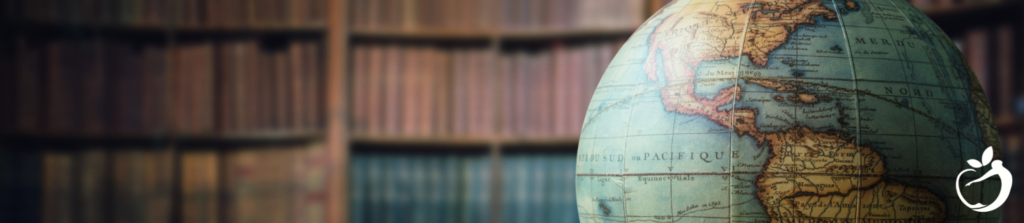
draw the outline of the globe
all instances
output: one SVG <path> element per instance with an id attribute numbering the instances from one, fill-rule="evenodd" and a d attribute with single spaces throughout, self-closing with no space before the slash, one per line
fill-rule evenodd
<path id="1" fill-rule="evenodd" d="M 999 142 L 990 108 L 974 73 L 952 41 L 927 16 L 903 0 L 675 0 L 647 20 L 621 48 L 605 72 L 590 102 L 579 143 L 576 170 L 576 192 L 579 216 L 582 222 L 998 222 L 999 211 L 980 211 L 965 204 L 992 204 L 1002 192 L 999 178 L 981 179 L 984 172 L 1001 168 Z M 968 179 L 981 180 L 968 186 Z"/>

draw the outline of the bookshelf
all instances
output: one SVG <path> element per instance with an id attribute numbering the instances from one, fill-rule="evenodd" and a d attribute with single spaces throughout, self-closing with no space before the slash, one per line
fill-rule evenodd
<path id="1" fill-rule="evenodd" d="M 249 222 L 258 218 L 280 222 L 345 222 L 345 164 L 348 144 L 343 122 L 343 77 L 347 34 L 346 0 L 194 1 L 128 1 L 114 0 L 72 1 L 49 0 L 43 1 L 12 1 L 0 5 L 0 27 L 6 31 L 1 35 L 0 60 L 4 65 L 0 136 L 0 159 L 4 160 L 0 197 L 0 222 Z M 308 209 L 339 211 L 297 212 Z"/>
<path id="2" fill-rule="evenodd" d="M 545 52 L 556 61 L 556 47 L 582 55 L 601 51 L 585 48 L 603 44 L 615 47 L 615 42 L 630 37 L 637 25 L 669 1 L 645 0 L 636 10 L 641 12 L 635 24 L 617 25 L 594 25 L 566 28 L 571 22 L 556 22 L 557 17 L 546 15 L 521 16 L 515 20 L 523 23 L 506 30 L 501 22 L 509 12 L 524 12 L 546 1 L 493 0 L 476 2 L 479 10 L 476 14 L 435 8 L 415 13 L 416 0 L 299 0 L 297 4 L 320 5 L 317 19 L 307 18 L 284 22 L 255 20 L 256 12 L 271 12 L 276 7 L 252 6 L 252 12 L 231 9 L 222 16 L 214 15 L 215 9 L 234 8 L 229 5 L 211 5 L 211 10 L 189 14 L 194 19 L 172 18 L 181 7 L 156 7 L 157 12 L 141 13 L 168 17 L 145 18 L 143 22 L 130 22 L 142 15 L 125 14 L 126 19 L 114 18 L 86 19 L 80 15 L 57 18 L 22 18 L 41 9 L 41 5 L 25 5 L 26 0 L 0 6 L 6 17 L 0 19 L 0 29 L 9 30 L 8 34 L 0 34 L 0 40 L 13 43 L 0 49 L 6 52 L 14 51 L 18 34 L 45 41 L 69 39 L 161 47 L 164 60 L 171 60 L 173 50 L 185 45 L 208 42 L 225 43 L 248 41 L 276 50 L 295 41 L 315 42 L 322 49 L 318 55 L 322 63 L 308 66 L 319 70 L 324 88 L 315 95 L 320 126 L 293 129 L 272 126 L 249 131 L 226 131 L 216 128 L 199 131 L 185 131 L 53 132 L 7 128 L 0 133 L 0 158 L 17 171 L 53 164 L 61 167 L 82 166 L 96 161 L 96 157 L 113 162 L 117 154 L 127 153 L 147 159 L 160 159 L 135 151 L 165 153 L 171 176 L 164 184 L 170 185 L 164 210 L 144 220 L 156 222 L 229 222 L 244 221 L 223 198 L 235 180 L 230 178 L 232 164 L 240 168 L 255 168 L 251 160 L 274 162 L 272 157 L 253 155 L 262 152 L 279 155 L 292 151 L 309 151 L 306 155 L 316 158 L 311 166 L 302 166 L 304 171 L 321 173 L 319 191 L 309 192 L 316 200 L 304 208 L 323 210 L 305 217 L 321 219 L 325 222 L 349 222 L 352 215 L 349 175 L 353 156 L 361 153 L 410 154 L 471 154 L 484 159 L 489 195 L 486 205 L 489 222 L 502 222 L 505 205 L 502 199 L 505 158 L 527 154 L 572 155 L 577 148 L 578 138 L 570 131 L 557 134 L 527 135 L 506 131 L 508 113 L 503 104 L 476 104 L 480 107 L 490 107 L 487 126 L 466 127 L 487 130 L 477 134 L 452 133 L 432 134 L 370 134 L 353 123 L 361 102 L 353 99 L 359 86 L 357 52 L 367 46 L 426 48 L 445 55 L 458 51 L 471 51 L 493 65 L 478 67 L 463 73 L 504 73 L 500 60 Z M 43 176 L 26 176 L 19 185 L 1 184 L 13 192 L 0 193 L 4 207 L 25 206 L 18 208 L 0 208 L 0 222 L 36 222 L 44 219 L 39 208 L 44 203 L 67 203 L 71 206 L 57 208 L 75 219 L 96 219 L 100 222 L 115 222 L 118 211 L 85 206 L 123 207 L 112 201 L 104 203 L 84 198 L 45 200 L 41 183 Z M 932 8 L 925 11 L 952 36 L 957 37 L 994 18 L 1009 19 L 1015 30 L 1024 30 L 1024 19 L 1016 11 L 1022 8 L 1020 1 L 1004 0 L 968 6 Z M 220 195 L 212 200 L 222 214 L 209 221 L 196 220 L 195 210 L 188 209 L 185 184 L 203 180 L 182 178 L 185 166 L 216 169 L 210 178 Z M 1021 119 L 1012 115 L 996 118 L 1005 143 L 1013 147 L 1021 136 Z M 512 86 L 495 84 L 488 97 L 500 102 Z M 360 9 L 374 3 L 375 10 L 387 5 L 402 5 L 400 13 Z M 299 180 L 268 176 L 251 182 L 294 182 Z M 176 118 L 164 113 L 157 118 L 160 125 L 173 126 Z M 365 25 L 370 17 L 380 19 L 390 26 L 374 27 Z M 41 157 L 46 154 L 59 154 L 54 159 L 13 160 L 23 156 Z M 473 20 L 479 15 L 483 24 L 463 24 L 449 17 Z M 988 96 L 1017 97 L 1023 92 L 1001 91 Z M 21 117 L 18 112 L 1 109 L 1 117 Z M 995 107 L 1006 106 L 1006 99 L 989 98 Z M 19 100 L 3 97 L 0 105 L 17 105 Z M 0 120 L 2 126 L 16 126 L 18 120 Z M 602 73 L 604 68 L 586 68 L 579 72 Z M 97 194 L 114 197 L 112 186 Z M 1 82 L 15 84 L 13 75 L 5 75 Z M 509 6 L 507 2 L 525 2 L 534 6 Z M 431 14 L 430 10 L 443 10 L 427 17 L 415 17 L 417 13 Z M 18 89 L 5 84 L 0 90 L 9 93 Z M 106 174 L 100 179 L 111 184 L 116 178 Z M 1015 52 L 1024 52 L 1024 44 L 1014 44 Z M 116 171 L 112 163 L 97 171 Z M 0 57 L 0 62 L 12 64 L 12 57 Z M 173 66 L 164 66 L 163 72 L 175 73 Z M 217 0 L 208 3 L 249 4 Z M 280 19 L 297 13 L 279 12 Z M 1021 78 L 1016 78 L 1010 87 L 1020 86 Z M 443 0 L 447 5 L 467 0 Z M 415 24 L 416 18 L 433 23 Z M 218 120 L 224 115 L 213 114 L 211 119 Z M 72 4 L 54 0 L 45 3 Z M 86 181 L 69 184 L 81 187 Z M 1024 68 L 1015 64 L 1014 72 Z M 33 10 L 17 12 L 22 7 Z M 98 218 L 87 213 L 101 213 Z M 28 202 L 14 204 L 11 200 Z M 303 8 L 288 6 L 280 9 Z"/>

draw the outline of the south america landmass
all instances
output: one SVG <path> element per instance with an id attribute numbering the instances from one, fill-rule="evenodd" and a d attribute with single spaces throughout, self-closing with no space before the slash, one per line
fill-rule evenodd
<path id="1" fill-rule="evenodd" d="M 765 66 L 770 53 L 784 44 L 800 25 L 815 24 L 814 17 L 820 16 L 829 20 L 836 20 L 837 14 L 819 1 L 803 0 L 724 4 L 701 4 L 689 6 L 668 16 L 656 27 L 649 40 L 649 54 L 645 62 L 645 70 L 650 80 L 657 80 L 660 67 L 667 79 L 667 86 L 662 89 L 662 99 L 666 110 L 682 114 L 701 116 L 721 126 L 732 129 L 739 137 L 752 137 L 759 146 L 767 146 L 771 155 L 756 180 L 757 198 L 764 207 L 772 222 L 790 222 L 808 220 L 841 221 L 845 219 L 914 220 L 922 222 L 942 222 L 947 215 L 945 202 L 929 190 L 906 185 L 887 179 L 884 160 L 875 150 L 867 146 L 858 145 L 850 134 L 839 130 L 815 131 L 805 126 L 795 126 L 775 131 L 762 131 L 756 126 L 759 110 L 754 108 L 738 108 L 724 109 L 726 104 L 741 98 L 742 87 L 738 85 L 722 89 L 709 98 L 694 94 L 696 68 L 702 61 L 748 56 L 755 66 Z M 780 92 L 792 90 L 788 85 L 768 79 L 747 82 Z M 855 8 L 857 4 L 847 1 L 847 8 Z M 663 63 L 659 66 L 656 56 L 661 56 Z"/>

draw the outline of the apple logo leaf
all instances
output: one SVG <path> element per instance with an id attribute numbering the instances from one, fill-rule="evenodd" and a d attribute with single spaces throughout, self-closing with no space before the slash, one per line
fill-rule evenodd
<path id="1" fill-rule="evenodd" d="M 993 148 L 990 146 L 983 152 L 982 157 L 982 166 L 986 166 L 992 161 L 993 157 Z"/>
<path id="2" fill-rule="evenodd" d="M 979 168 L 983 166 L 982 163 L 977 160 L 973 159 L 968 159 L 967 162 L 971 167 L 975 168 Z"/>

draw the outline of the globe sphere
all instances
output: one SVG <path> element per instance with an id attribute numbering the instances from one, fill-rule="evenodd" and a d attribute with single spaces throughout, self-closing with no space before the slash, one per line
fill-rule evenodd
<path id="1" fill-rule="evenodd" d="M 578 211 L 582 222 L 958 222 L 998 222 L 999 211 L 979 212 L 963 203 L 991 204 L 1002 193 L 999 177 L 980 178 L 1000 156 L 998 136 L 989 106 L 977 78 L 956 46 L 932 20 L 904 0 L 676 0 L 657 12 L 632 35 L 606 70 L 589 106 L 578 149 L 576 183 Z M 957 182 L 957 175 L 967 169 L 978 169 Z M 981 180 L 968 187 L 966 179 Z"/>

